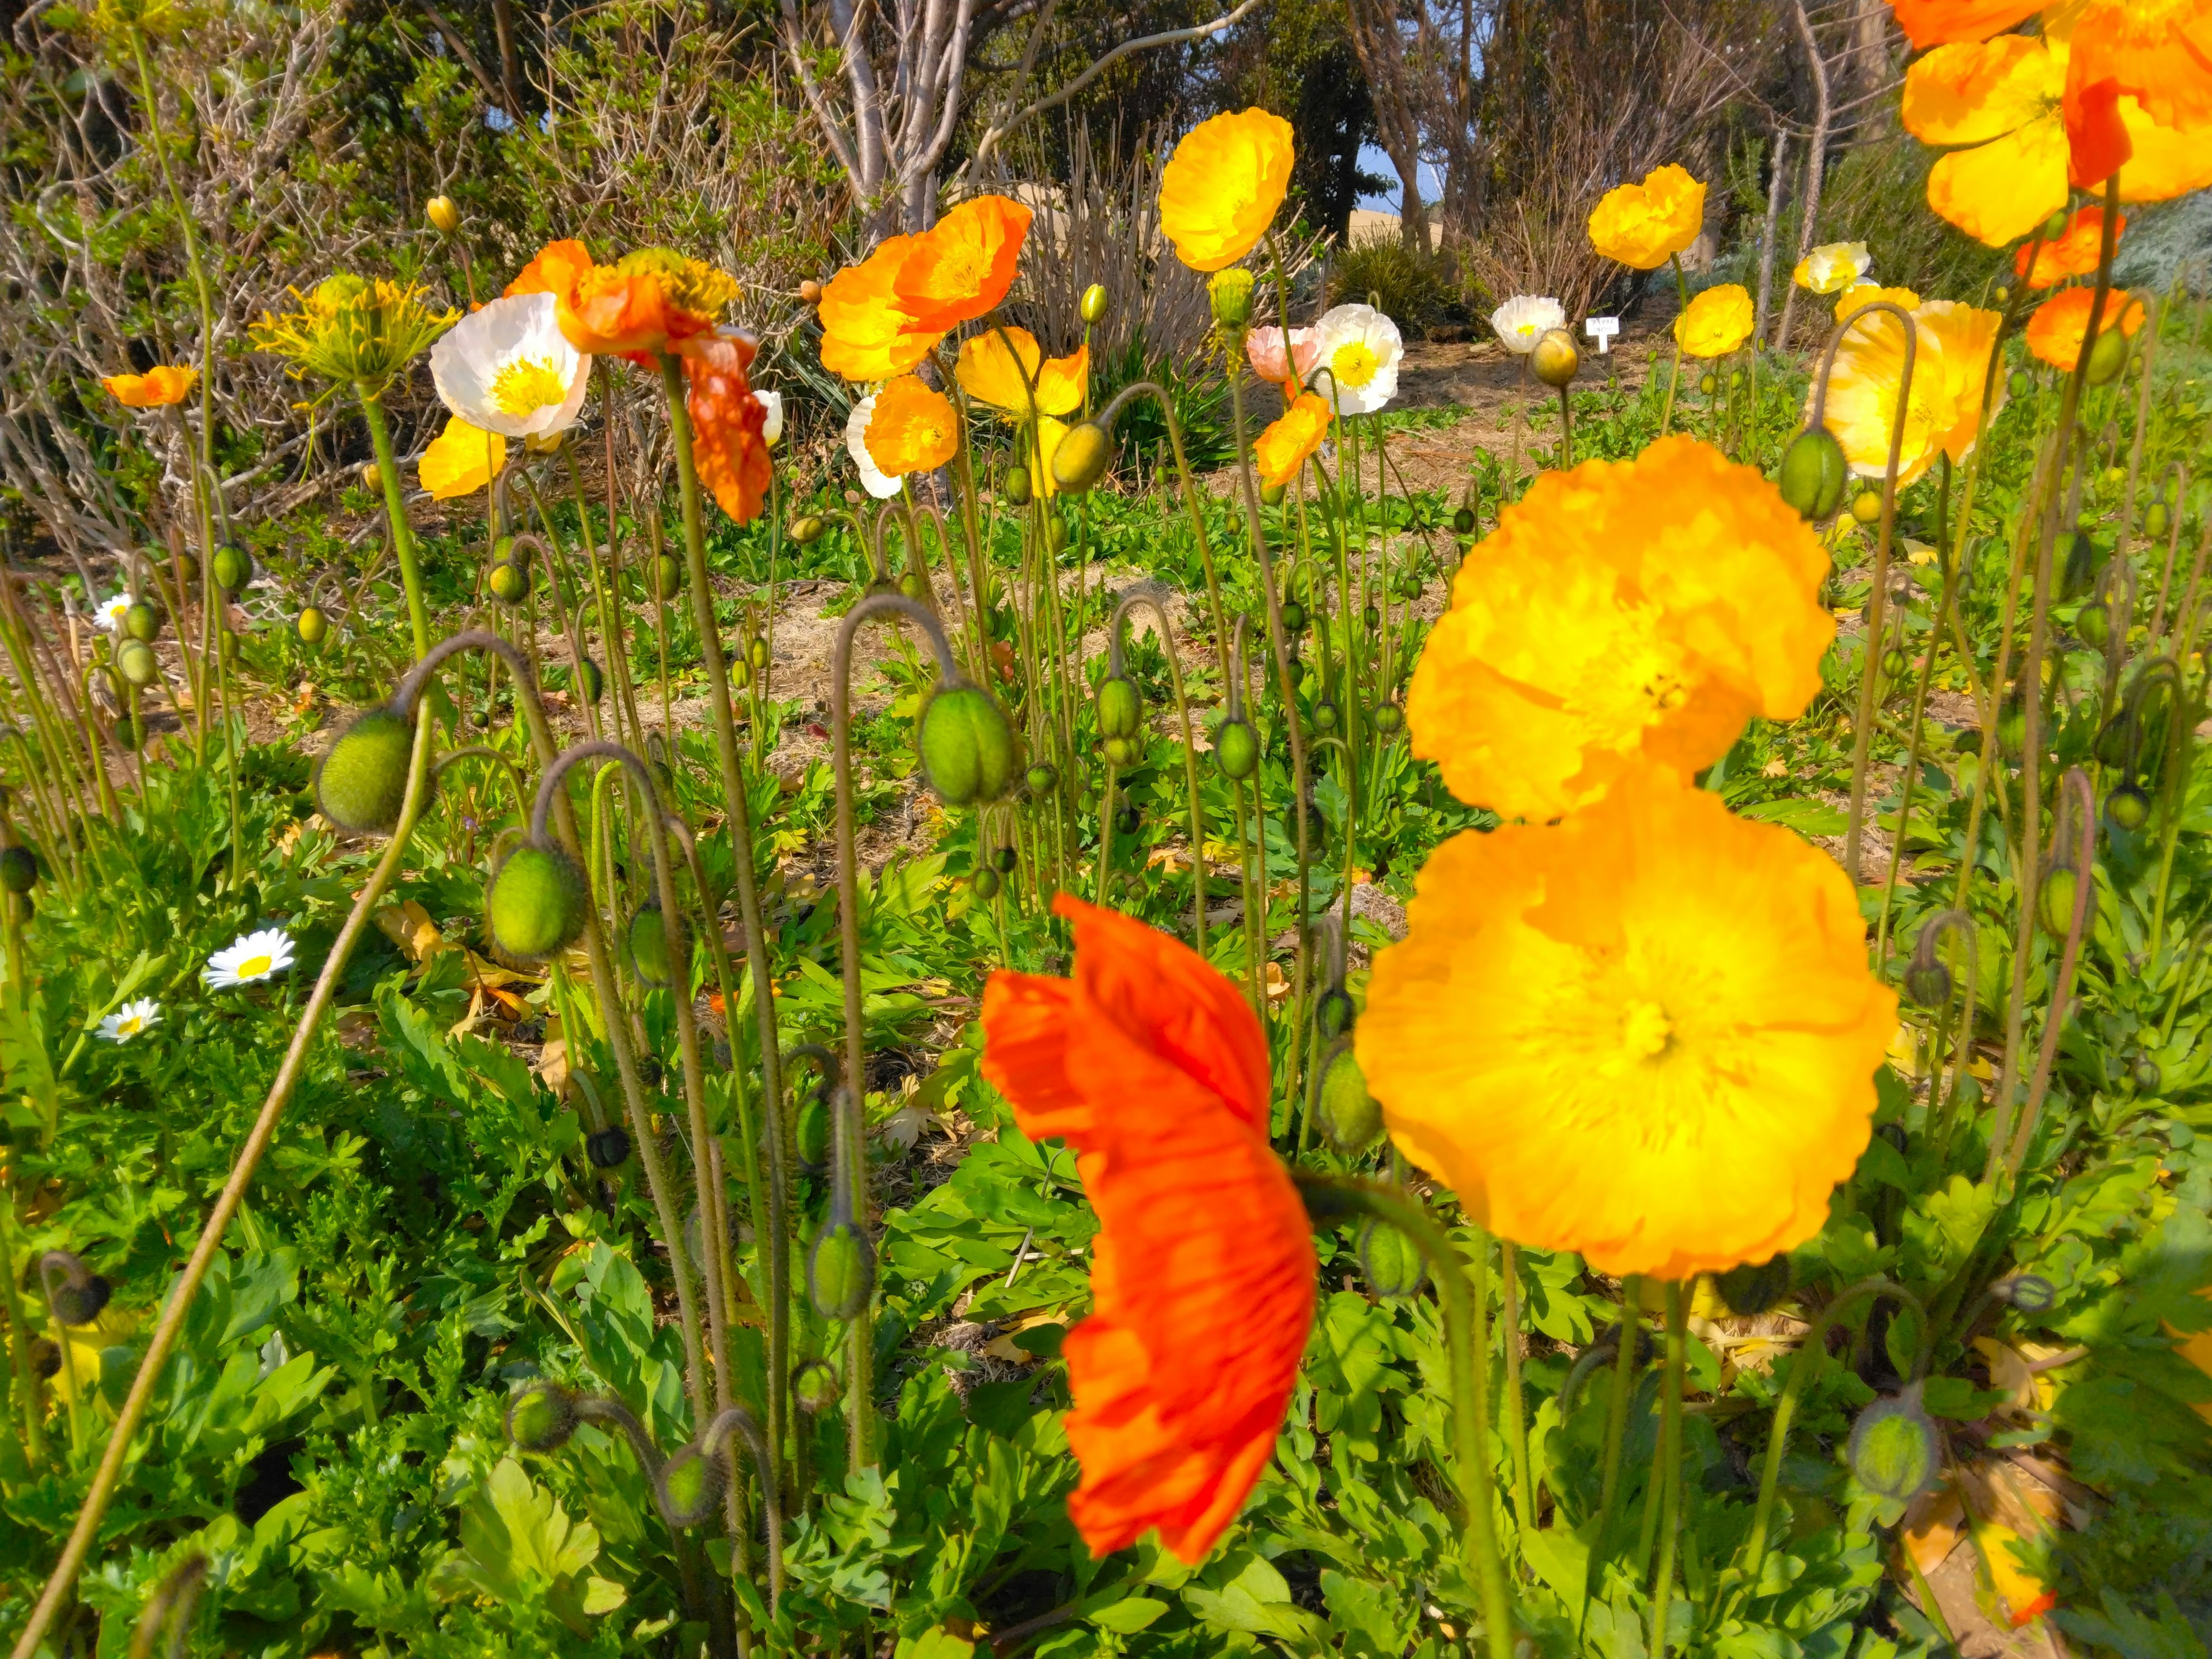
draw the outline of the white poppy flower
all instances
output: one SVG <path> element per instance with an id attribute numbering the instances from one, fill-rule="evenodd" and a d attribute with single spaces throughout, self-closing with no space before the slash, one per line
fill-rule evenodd
<path id="1" fill-rule="evenodd" d="M 559 327 L 554 295 L 538 293 L 501 297 L 465 317 L 435 343 L 429 356 L 434 381 L 441 398 L 454 416 L 471 425 L 507 439 L 546 439 L 575 423 L 589 385 L 589 359 L 571 345 Z"/>
<path id="2" fill-rule="evenodd" d="M 1544 334 L 1553 329 L 1565 327 L 1567 319 L 1558 299 L 1522 295 L 1510 297 L 1492 313 L 1490 323 L 1495 333 L 1508 349 L 1521 356 L 1529 354 Z"/>
<path id="3" fill-rule="evenodd" d="M 1857 283 L 1871 268 L 1872 259 L 1865 241 L 1825 244 L 1815 247 L 1797 264 L 1792 276 L 1796 284 L 1820 296 L 1838 293 Z"/>
<path id="4" fill-rule="evenodd" d="M 94 613 L 94 619 L 100 627 L 111 633 L 118 631 L 133 602 L 126 591 L 114 594 L 98 606 Z"/>
<path id="5" fill-rule="evenodd" d="M 286 970 L 292 965 L 295 955 L 293 943 L 281 928 L 266 928 L 247 933 L 210 957 L 203 972 L 203 981 L 211 988 L 225 988 L 255 982 Z"/>
<path id="6" fill-rule="evenodd" d="M 780 440 L 783 426 L 784 412 L 783 401 L 781 393 L 769 390 L 756 389 L 752 394 L 763 408 L 765 416 L 763 431 L 763 442 L 772 447 Z"/>
<path id="7" fill-rule="evenodd" d="M 1396 325 L 1370 305 L 1336 306 L 1314 325 L 1312 388 L 1335 405 L 1339 415 L 1371 415 L 1398 395 L 1398 364 L 1406 356 L 1406 343 Z"/>
<path id="8" fill-rule="evenodd" d="M 875 462 L 867 447 L 866 434 L 877 404 L 876 394 L 872 393 L 854 404 L 846 428 L 846 447 L 859 470 L 864 487 L 876 499 L 888 499 L 901 493 L 902 478 L 884 473 Z"/>
<path id="9" fill-rule="evenodd" d="M 160 1006 L 151 999 L 140 999 L 126 1002 L 102 1020 L 97 1029 L 99 1036 L 109 1042 L 120 1043 L 143 1033 L 161 1021 Z"/>

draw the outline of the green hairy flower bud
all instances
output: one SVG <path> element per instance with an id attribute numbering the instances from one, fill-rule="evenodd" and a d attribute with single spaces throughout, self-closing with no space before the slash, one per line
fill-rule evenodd
<path id="1" fill-rule="evenodd" d="M 159 635 L 161 623 L 160 614 L 152 605 L 142 600 L 131 605 L 125 615 L 123 624 L 124 631 L 131 640 L 149 644 Z"/>
<path id="2" fill-rule="evenodd" d="M 296 619 L 295 627 L 297 635 L 305 645 L 318 646 L 327 637 L 329 628 L 327 616 L 318 607 L 311 605 L 302 608 Z"/>
<path id="3" fill-rule="evenodd" d="M 850 1221 L 840 1219 L 827 1222 L 817 1236 L 807 1258 L 808 1293 L 818 1313 L 824 1318 L 842 1320 L 853 1318 L 866 1306 L 872 1289 L 874 1268 L 872 1248 L 863 1232 Z"/>
<path id="4" fill-rule="evenodd" d="M 619 1126 L 611 1126 L 593 1132 L 586 1137 L 586 1146 L 587 1158 L 594 1168 L 604 1170 L 617 1168 L 628 1160 L 631 1149 L 631 1140 L 627 1130 Z"/>
<path id="5" fill-rule="evenodd" d="M 503 561 L 494 565 L 489 575 L 488 586 L 494 599 L 505 605 L 520 605 L 528 596 L 531 587 L 531 576 L 527 566 L 514 561 Z"/>
<path id="6" fill-rule="evenodd" d="M 1905 1502 L 1926 1488 L 1937 1470 L 1941 1449 L 1936 1427 L 1921 1406 L 1919 1384 L 1913 1384 L 1899 1395 L 1879 1400 L 1861 1413 L 1848 1443 L 1847 1461 L 1853 1475 L 1867 1490 L 1893 1501 Z"/>
<path id="7" fill-rule="evenodd" d="M 1006 714 L 988 692 L 968 681 L 939 687 L 929 698 L 918 723 L 917 745 L 926 781 L 946 805 L 957 807 L 996 800 L 1010 787 L 1017 766 L 1017 744 Z"/>
<path id="8" fill-rule="evenodd" d="M 334 825 L 355 834 L 389 834 L 398 826 L 404 800 L 415 736 L 412 723 L 385 707 L 360 714 L 338 737 L 316 769 L 315 787 L 318 811 Z"/>
<path id="9" fill-rule="evenodd" d="M 1061 438 L 1050 461 L 1054 484 L 1062 491 L 1074 495 L 1088 491 L 1103 477 L 1112 459 L 1112 441 L 1103 426 L 1095 421 L 1084 421 L 1072 427 Z"/>
<path id="10" fill-rule="evenodd" d="M 657 1482 L 657 1495 L 664 1515 L 671 1527 L 680 1530 L 700 1525 L 711 1517 L 720 1504 L 730 1477 L 726 1461 L 720 1454 L 705 1451 L 694 1443 L 681 1447 L 662 1467 Z"/>
<path id="11" fill-rule="evenodd" d="M 224 593 L 234 596 L 244 589 L 252 580 L 254 573 L 254 562 L 246 550 L 233 544 L 225 544 L 218 549 L 214 556 L 212 572 L 216 585 Z"/>
<path id="12" fill-rule="evenodd" d="M 1025 506 L 1031 500 L 1032 488 L 1029 470 L 1019 464 L 1008 466 L 1001 479 L 1001 494 L 1009 505 Z"/>
<path id="13" fill-rule="evenodd" d="M 1326 1139 L 1339 1151 L 1347 1154 L 1358 1153 L 1373 1142 L 1382 1127 L 1381 1108 L 1369 1091 L 1356 1057 L 1349 1044 L 1341 1044 L 1327 1061 L 1318 1090 L 1318 1123 Z"/>
<path id="14" fill-rule="evenodd" d="M 1778 482 L 1784 500 L 1810 522 L 1822 522 L 1832 518 L 1840 506 L 1848 480 L 1848 465 L 1839 441 L 1824 427 L 1806 429 L 1793 439 L 1784 453 Z"/>
<path id="15" fill-rule="evenodd" d="M 815 1415 L 836 1404 L 842 1392 L 842 1384 L 836 1369 L 829 1361 L 817 1358 L 805 1361 L 793 1370 L 791 1387 L 793 1402 L 802 1413 Z"/>
<path id="16" fill-rule="evenodd" d="M 19 896 L 29 893 L 40 878 L 40 864 L 35 854 L 28 848 L 16 844 L 0 851 L 0 889 Z"/>
<path id="17" fill-rule="evenodd" d="M 1217 767 L 1224 776 L 1236 781 L 1249 779 L 1256 771 L 1260 757 L 1259 736 L 1249 720 L 1240 715 L 1224 720 L 1214 734 L 1214 756 Z"/>
<path id="18" fill-rule="evenodd" d="M 510 1401 L 506 1418 L 507 1437 L 517 1449 L 528 1453 L 545 1454 L 558 1450 L 572 1437 L 580 1420 L 574 1395 L 569 1391 L 553 1383 L 540 1383 L 518 1393 Z"/>
<path id="19" fill-rule="evenodd" d="M 2130 832 L 2138 831 L 2145 826 L 2152 810 L 2152 803 L 2147 793 L 2133 781 L 2117 786 L 2106 797 L 2104 811 L 2107 823 L 2112 830 Z"/>
<path id="20" fill-rule="evenodd" d="M 132 687 L 143 689 L 153 684 L 159 678 L 158 661 L 150 646 L 137 639 L 125 639 L 117 652 L 116 666 L 122 678 Z"/>
<path id="21" fill-rule="evenodd" d="M 1053 793 L 1059 781 L 1056 769 L 1048 763 L 1038 762 L 1029 767 L 1025 775 L 1025 783 L 1031 795 L 1040 797 L 1048 796 Z"/>
<path id="22" fill-rule="evenodd" d="M 817 514 L 805 514 L 793 521 L 788 529 L 791 538 L 796 544 L 807 545 L 818 538 L 825 527 L 823 520 Z"/>
<path id="23" fill-rule="evenodd" d="M 625 932 L 625 950 L 634 975 L 641 984 L 654 988 L 666 988 L 673 979 L 669 929 L 663 912 L 656 902 L 641 905 L 631 916 Z"/>
<path id="24" fill-rule="evenodd" d="M 1250 270 L 1234 266 L 1215 272 L 1209 283 L 1209 301 L 1212 313 L 1222 333 L 1241 346 L 1243 333 L 1249 326 L 1253 306 L 1255 277 Z"/>
<path id="25" fill-rule="evenodd" d="M 1101 682 L 1096 700 L 1098 730 L 1103 738 L 1127 738 L 1135 735 L 1142 719 L 1142 700 L 1137 688 L 1125 675 L 1111 674 Z"/>
<path id="26" fill-rule="evenodd" d="M 556 954 L 575 940 L 583 931 L 589 897 L 586 877 L 560 849 L 525 843 L 508 855 L 493 880 L 487 905 L 494 940 L 511 956 L 525 959 L 543 959 Z"/>
<path id="27" fill-rule="evenodd" d="M 1107 290 L 1102 284 L 1092 283 L 1084 290 L 1079 301 L 1079 313 L 1084 322 L 1089 325 L 1095 325 L 1103 320 L 1107 314 L 1109 302 Z"/>
<path id="28" fill-rule="evenodd" d="M 1426 1264 L 1416 1244 L 1398 1227 L 1377 1217 L 1365 1219 L 1358 1234 L 1357 1252 L 1362 1271 L 1377 1297 L 1400 1299 L 1417 1292 L 1424 1279 Z"/>
<path id="29" fill-rule="evenodd" d="M 2063 939 L 2070 930 L 2081 880 L 2080 872 L 2070 864 L 2058 862 L 2045 871 L 2038 895 L 2038 916 L 2045 930 L 2057 938 Z"/>

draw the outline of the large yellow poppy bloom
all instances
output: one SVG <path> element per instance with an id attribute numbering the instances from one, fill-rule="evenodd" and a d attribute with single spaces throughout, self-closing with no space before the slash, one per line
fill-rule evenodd
<path id="1" fill-rule="evenodd" d="M 1953 301 L 1929 301 L 1913 310 L 1916 356 L 1905 415 L 1899 475 L 1900 486 L 1918 477 L 1943 453 L 1958 464 L 1970 453 L 1978 435 L 1988 363 L 2002 319 L 1998 313 Z M 1824 422 L 1838 439 L 1854 472 L 1871 477 L 1886 472 L 1904 365 L 1905 329 L 1889 313 L 1875 313 L 1855 324 L 1838 349 L 1828 387 Z"/>
<path id="2" fill-rule="evenodd" d="M 1295 153 L 1291 124 L 1263 109 L 1220 114 L 1199 125 L 1182 139 L 1163 171 L 1159 202 L 1161 226 L 1184 265 L 1201 272 L 1218 271 L 1243 258 L 1267 232 L 1287 191 Z"/>
<path id="3" fill-rule="evenodd" d="M 1895 303 L 1909 312 L 1916 310 L 1923 304 L 1921 296 L 1914 290 L 1900 287 L 1889 287 L 1870 283 L 1860 283 L 1850 287 L 1838 295 L 1835 315 L 1839 324 L 1865 306 L 1881 302 Z"/>
<path id="4" fill-rule="evenodd" d="M 1594 248 L 1602 256 L 1638 270 L 1653 270 L 1692 245 L 1702 228 L 1706 186 L 1678 164 L 1668 164 L 1651 172 L 1638 184 L 1624 184 L 1607 192 L 1590 215 L 1588 229 Z"/>
<path id="5" fill-rule="evenodd" d="M 1700 441 L 1676 434 L 1626 461 L 1591 460 L 1570 471 L 1545 472 L 1459 568 L 1449 609 L 1431 635 L 1413 678 L 1407 708 L 1414 754 L 1439 763 L 1446 785 L 1463 801 L 1540 823 L 1589 803 L 1633 766 L 1649 761 L 1688 772 L 1720 758 L 1754 714 L 1785 719 L 1800 713 L 1820 685 L 1819 663 L 1836 629 L 1818 594 L 1830 562 L 1817 537 L 1766 478 Z"/>
<path id="6" fill-rule="evenodd" d="M 1742 347 L 1752 333 L 1755 315 L 1753 299 L 1741 284 L 1723 284 L 1700 291 L 1674 321 L 1673 334 L 1686 356 L 1706 359 L 1721 357 Z"/>
<path id="7" fill-rule="evenodd" d="M 1832 1188 L 1850 1175 L 1868 1142 L 1876 1101 L 1874 1079 L 1895 1030 L 1896 996 L 1871 974 L 1854 886 L 1832 859 L 1785 829 L 1733 817 L 1716 795 L 1646 771 L 1558 825 L 1463 833 L 1440 847 L 1419 874 L 1408 938 L 1378 954 L 1356 1039 L 1358 1058 L 1396 1145 L 1413 1162 L 1449 1182 L 1475 1221 L 1528 1247 L 1578 1252 L 1597 1271 L 1676 1279 L 1766 1260 L 1812 1237 L 1826 1222 Z"/>

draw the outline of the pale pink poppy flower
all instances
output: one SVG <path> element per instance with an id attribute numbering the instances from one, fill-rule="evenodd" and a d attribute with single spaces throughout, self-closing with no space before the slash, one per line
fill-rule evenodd
<path id="1" fill-rule="evenodd" d="M 1280 385 L 1291 371 L 1302 382 L 1317 360 L 1319 350 L 1314 327 L 1293 328 L 1290 332 L 1292 365 L 1285 366 L 1282 330 L 1278 326 L 1250 328 L 1246 336 L 1248 356 L 1255 373 L 1263 379 Z"/>

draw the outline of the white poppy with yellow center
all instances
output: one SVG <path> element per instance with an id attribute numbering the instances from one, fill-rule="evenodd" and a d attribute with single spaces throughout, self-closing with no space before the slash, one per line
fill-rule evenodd
<path id="1" fill-rule="evenodd" d="M 1342 416 L 1370 414 L 1383 409 L 1396 396 L 1399 368 L 1405 350 L 1397 325 L 1375 307 L 1364 304 L 1348 304 L 1332 308 L 1321 318 L 1314 331 L 1315 358 L 1309 384 Z"/>
<path id="2" fill-rule="evenodd" d="M 1494 332 L 1509 350 L 1522 356 L 1532 353 L 1538 340 L 1548 331 L 1566 327 L 1566 315 L 1559 301 L 1553 297 L 1522 295 L 1508 298 L 1492 313 L 1490 320 Z"/>
<path id="3" fill-rule="evenodd" d="M 571 345 L 558 326 L 555 296 L 546 292 L 502 296 L 469 314 L 439 339 L 429 354 L 434 382 L 441 399 L 457 419 L 507 439 L 549 440 L 575 422 L 589 385 L 589 358 Z"/>
<path id="4" fill-rule="evenodd" d="M 295 954 L 293 942 L 281 928 L 265 928 L 245 934 L 228 946 L 212 954 L 203 971 L 203 981 L 211 988 L 225 988 L 256 982 L 287 970 L 293 963 Z"/>
<path id="5" fill-rule="evenodd" d="M 874 499 L 885 500 L 901 494 L 903 475 L 888 475 L 878 466 L 867 446 L 866 434 L 877 405 L 877 395 L 872 393 L 853 404 L 846 428 L 846 447 L 859 471 L 865 489 Z"/>

